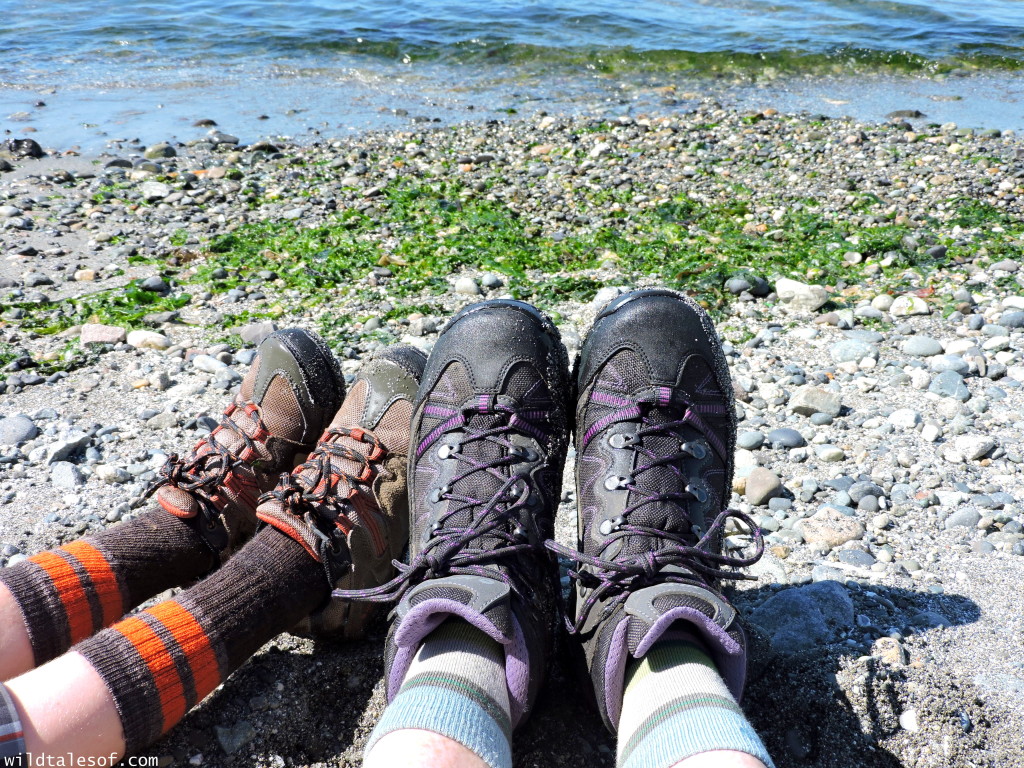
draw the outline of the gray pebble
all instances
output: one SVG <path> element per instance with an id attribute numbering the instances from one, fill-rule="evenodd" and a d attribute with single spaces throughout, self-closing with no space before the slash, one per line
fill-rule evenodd
<path id="1" fill-rule="evenodd" d="M 15 445 L 34 438 L 38 433 L 38 429 L 33 421 L 24 415 L 17 415 L 0 419 L 0 445 Z"/>
<path id="2" fill-rule="evenodd" d="M 804 446 L 806 442 L 803 436 L 797 430 L 790 428 L 778 428 L 769 432 L 767 436 L 767 443 L 772 446 L 780 445 L 784 448 L 795 448 Z"/>
<path id="3" fill-rule="evenodd" d="M 765 443 L 765 437 L 763 433 L 759 431 L 744 431 L 737 436 L 737 446 L 742 449 L 751 450 L 757 450 Z"/>

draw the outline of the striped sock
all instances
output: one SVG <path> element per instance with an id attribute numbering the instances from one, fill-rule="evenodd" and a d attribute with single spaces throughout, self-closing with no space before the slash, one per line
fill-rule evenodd
<path id="1" fill-rule="evenodd" d="M 155 509 L 127 522 L 53 550 L 37 554 L 9 568 L 0 569 L 0 581 L 10 590 L 22 612 L 37 666 L 55 658 L 73 645 L 120 618 L 130 609 L 161 591 L 187 583 L 209 570 L 215 564 L 211 551 L 188 525 L 161 509 Z"/>
<path id="2" fill-rule="evenodd" d="M 460 743 L 479 757 L 491 768 L 511 768 L 511 717 L 505 670 L 504 651 L 500 645 L 466 622 L 451 618 L 430 634 L 415 657 L 398 694 L 386 710 L 372 733 L 366 748 L 368 754 L 377 741 L 391 732 L 408 729 L 420 729 L 434 732 Z"/>
<path id="3" fill-rule="evenodd" d="M 268 640 L 291 627 L 327 598 L 328 589 L 322 568 L 296 542 L 272 528 L 265 529 L 210 577 L 174 598 L 125 619 L 75 647 L 99 673 L 110 690 L 122 722 L 128 755 L 157 740 Z"/>
<path id="4" fill-rule="evenodd" d="M 632 662 L 627 670 L 625 694 L 618 729 L 618 768 L 669 768 L 687 757 L 713 750 L 734 750 L 752 755 L 770 768 L 774 767 L 766 749 L 734 699 L 702 645 L 691 637 L 679 638 L 675 636 L 655 645 L 643 658 Z"/>

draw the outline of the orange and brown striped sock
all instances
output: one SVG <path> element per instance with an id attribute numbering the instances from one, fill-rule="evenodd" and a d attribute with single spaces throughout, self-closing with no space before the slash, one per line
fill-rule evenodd
<path id="1" fill-rule="evenodd" d="M 108 626 L 140 603 L 164 590 L 188 583 L 214 567 L 214 556 L 198 535 L 184 522 L 161 509 L 155 509 L 134 519 L 54 550 L 37 554 L 9 568 L 0 569 L 0 580 L 13 595 L 22 612 L 37 666 L 54 658 L 103 627 Z"/>
<path id="2" fill-rule="evenodd" d="M 302 546 L 273 528 L 265 528 L 217 572 L 178 596 L 127 618 L 75 647 L 94 666 L 109 688 L 121 718 L 128 755 L 139 750 L 163 735 L 263 644 L 289 628 L 328 598 L 329 588 L 321 567 L 306 553 Z"/>

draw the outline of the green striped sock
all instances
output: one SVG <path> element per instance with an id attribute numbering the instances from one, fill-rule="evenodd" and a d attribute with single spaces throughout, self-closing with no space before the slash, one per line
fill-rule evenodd
<path id="1" fill-rule="evenodd" d="M 428 636 L 419 650 L 396 697 L 388 707 L 372 733 L 366 748 L 367 755 L 379 739 L 394 731 L 412 729 L 432 731 L 458 742 L 478 756 L 491 768 L 511 768 L 511 717 L 505 670 L 504 649 L 486 635 L 460 619 L 449 619 Z"/>
<path id="2" fill-rule="evenodd" d="M 775 768 L 762 742 L 743 714 L 703 647 L 692 638 L 678 639 L 674 637 L 658 643 L 641 659 L 632 661 L 627 669 L 625 694 L 618 729 L 618 768 L 668 768 L 688 757 L 714 750 L 731 750 L 751 754 L 770 768 Z"/>

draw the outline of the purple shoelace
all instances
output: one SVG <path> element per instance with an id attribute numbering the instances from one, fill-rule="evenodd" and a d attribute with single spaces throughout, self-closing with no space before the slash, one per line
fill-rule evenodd
<path id="1" fill-rule="evenodd" d="M 424 409 L 428 414 L 445 420 L 431 431 L 417 448 L 416 456 L 420 457 L 445 434 L 455 430 L 465 431 L 457 443 L 459 450 L 451 451 L 448 457 L 467 464 L 466 469 L 451 479 L 447 485 L 438 491 L 434 501 L 449 500 L 449 508 L 433 522 L 431 539 L 409 564 L 393 561 L 399 573 L 394 579 L 378 587 L 362 590 L 333 590 L 333 597 L 378 602 L 398 601 L 409 588 L 425 580 L 454 574 L 475 575 L 501 579 L 514 590 L 519 589 L 501 569 L 487 568 L 508 558 L 537 548 L 528 541 L 518 515 L 528 507 L 532 481 L 528 474 L 512 474 L 507 477 L 499 470 L 522 460 L 522 449 L 507 438 L 510 433 L 526 433 L 544 442 L 550 412 L 542 409 L 521 409 L 501 402 L 495 397 L 482 394 L 472 406 L 460 409 L 432 405 Z M 487 472 L 502 483 L 487 499 L 454 493 L 452 486 L 478 472 Z M 470 442 L 485 440 L 507 449 L 507 453 L 492 460 L 479 461 L 463 454 L 462 447 Z M 499 540 L 500 545 L 483 549 L 473 544 L 484 535 Z M 484 429 L 470 424 L 474 416 L 493 416 L 493 422 Z M 467 525 L 451 524 L 452 519 L 466 513 L 471 515 Z M 511 533 L 506 530 L 511 519 L 517 522 Z"/>
<path id="2" fill-rule="evenodd" d="M 598 420 L 585 432 L 581 451 L 605 428 L 619 422 L 640 420 L 641 426 L 635 437 L 666 436 L 676 440 L 681 450 L 661 456 L 644 448 L 637 439 L 631 446 L 642 458 L 628 478 L 621 478 L 619 488 L 632 492 L 637 500 L 623 510 L 602 549 L 615 538 L 633 535 L 653 538 L 668 545 L 655 550 L 610 560 L 586 554 L 553 541 L 545 542 L 549 550 L 578 564 L 578 569 L 568 571 L 570 577 L 593 589 L 586 599 L 575 622 L 566 621 L 570 634 L 579 633 L 596 603 L 613 596 L 611 606 L 625 601 L 632 591 L 660 583 L 723 579 L 740 580 L 752 578 L 723 567 L 745 567 L 756 563 L 763 554 L 764 545 L 759 526 L 746 513 L 730 509 L 724 509 L 698 538 L 696 532 L 674 532 L 630 522 L 628 518 L 649 504 L 667 502 L 678 503 L 700 498 L 701 491 L 686 484 L 683 492 L 654 492 L 638 487 L 636 477 L 655 467 L 668 467 L 683 481 L 687 478 L 677 464 L 687 458 L 702 458 L 704 447 L 687 441 L 677 431 L 684 427 L 695 428 L 722 456 L 727 448 L 703 419 L 701 414 L 722 413 L 722 407 L 715 405 L 697 406 L 686 401 L 670 387 L 656 387 L 634 398 L 599 392 L 592 393 L 592 400 L 618 409 Z M 711 549 L 730 517 L 741 521 L 754 533 L 755 553 L 748 557 L 723 555 Z M 668 422 L 654 422 L 646 415 L 652 407 L 663 408 L 672 405 L 684 411 L 682 417 Z M 666 566 L 683 566 L 691 575 L 661 571 Z"/>

